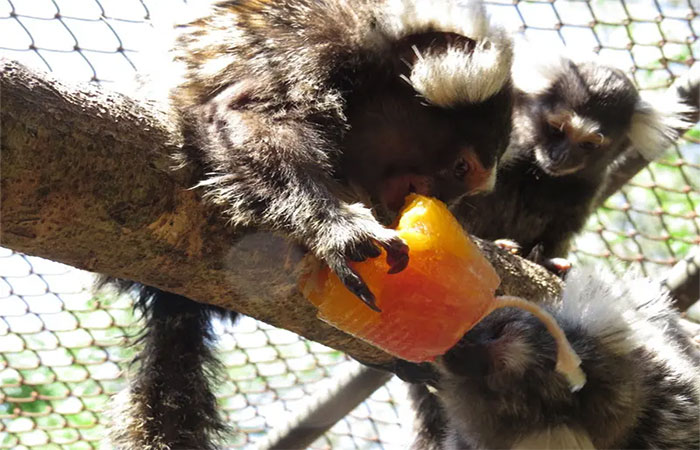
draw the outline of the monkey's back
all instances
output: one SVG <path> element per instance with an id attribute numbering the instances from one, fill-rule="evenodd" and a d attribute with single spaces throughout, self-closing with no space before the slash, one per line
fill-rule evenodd
<path id="1" fill-rule="evenodd" d="M 216 2 L 210 14 L 178 27 L 178 35 L 174 49 L 174 60 L 183 66 L 183 81 L 172 91 L 172 98 L 176 107 L 182 110 L 205 103 L 214 96 L 235 83 L 246 82 L 246 94 L 235 107 L 269 111 L 281 110 L 285 113 L 293 104 L 296 114 L 342 114 L 342 96 L 338 89 L 342 85 L 343 69 L 357 67 L 359 60 L 383 43 L 381 35 L 375 28 L 375 19 L 364 5 L 366 1 L 347 2 L 300 0 L 289 1 L 241 0 Z"/>
<path id="2" fill-rule="evenodd" d="M 536 245 L 542 244 L 545 257 L 566 257 L 570 243 L 574 235 L 582 229 L 589 214 L 597 191 L 597 185 L 588 180 L 574 177 L 565 177 L 555 178 L 543 173 L 535 164 L 526 159 L 511 161 L 499 173 L 496 188 L 492 193 L 480 196 L 464 197 L 452 210 L 470 233 L 485 239 L 510 239 L 522 246 L 522 253 L 527 256 Z"/>

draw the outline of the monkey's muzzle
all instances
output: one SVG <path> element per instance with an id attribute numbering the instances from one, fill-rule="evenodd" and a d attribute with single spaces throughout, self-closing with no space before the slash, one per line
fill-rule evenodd
<path id="1" fill-rule="evenodd" d="M 393 211 L 398 211 L 403 207 L 406 196 L 412 193 L 428 196 L 434 196 L 434 182 L 432 178 L 424 175 L 406 174 L 389 177 L 381 183 L 380 190 L 380 202 Z"/>

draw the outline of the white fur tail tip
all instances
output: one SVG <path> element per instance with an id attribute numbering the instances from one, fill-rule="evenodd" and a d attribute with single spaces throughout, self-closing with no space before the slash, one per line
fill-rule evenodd
<path id="1" fill-rule="evenodd" d="M 507 36 L 499 30 L 493 30 L 489 35 L 477 41 L 474 49 L 470 54 L 459 48 L 449 48 L 445 51 L 424 55 L 416 61 L 411 70 L 410 81 L 415 90 L 433 104 L 443 107 L 451 107 L 461 104 L 482 102 L 499 92 L 509 80 L 512 61 L 512 46 Z"/>
<path id="2" fill-rule="evenodd" d="M 662 96 L 649 101 L 640 100 L 633 117 L 629 135 L 630 140 L 639 153 L 647 160 L 652 161 L 658 157 L 692 125 L 684 116 L 692 112 L 692 108 L 681 101 L 678 96 L 667 92 Z"/>

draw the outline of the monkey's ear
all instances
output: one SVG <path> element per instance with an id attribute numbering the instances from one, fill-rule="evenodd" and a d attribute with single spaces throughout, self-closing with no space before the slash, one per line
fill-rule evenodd
<path id="1" fill-rule="evenodd" d="M 513 43 L 514 53 L 512 70 L 513 84 L 517 91 L 532 95 L 536 95 L 544 92 L 552 86 L 556 80 L 564 74 L 571 62 L 563 49 L 555 43 L 547 47 L 531 43 L 523 37 L 515 37 Z"/>
<path id="2" fill-rule="evenodd" d="M 419 94 L 432 104 L 443 107 L 452 107 L 461 104 L 482 102 L 500 91 L 510 80 L 510 71 L 512 63 L 512 47 L 510 38 L 502 29 L 490 23 L 482 3 L 478 1 L 459 2 L 447 0 L 388 0 L 387 29 L 399 43 L 399 56 L 403 57 L 410 66 L 410 72 L 405 78 Z"/>
<path id="3" fill-rule="evenodd" d="M 630 129 L 628 136 L 634 147 L 640 153 L 648 160 L 652 161 L 659 156 L 687 129 L 692 125 L 687 119 L 693 111 L 693 108 L 684 103 L 677 95 L 666 93 L 661 97 L 651 100 L 640 99 L 635 107 Z"/>
<path id="4" fill-rule="evenodd" d="M 452 33 L 428 33 L 434 37 L 430 43 L 426 43 L 425 38 L 426 34 L 406 37 L 424 45 L 412 45 L 411 49 L 415 53 L 407 79 L 416 91 L 432 104 L 443 107 L 453 107 L 462 104 L 483 102 L 503 89 L 510 80 L 512 53 L 510 41 L 504 33 L 494 33 L 482 39 L 475 40 Z"/>

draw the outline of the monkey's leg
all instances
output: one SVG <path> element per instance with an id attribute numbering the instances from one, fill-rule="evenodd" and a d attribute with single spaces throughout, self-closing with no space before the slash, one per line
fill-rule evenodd
<path id="1" fill-rule="evenodd" d="M 111 437 L 115 446 L 121 449 L 215 449 L 213 438 L 225 431 L 226 427 L 218 414 L 216 399 L 211 388 L 212 378 L 216 371 L 217 362 L 209 345 L 212 338 L 210 323 L 213 314 L 223 311 L 198 303 L 181 296 L 143 286 L 139 303 L 147 322 L 146 331 L 141 339 L 144 347 L 137 360 L 138 371 L 116 414 Z"/>

